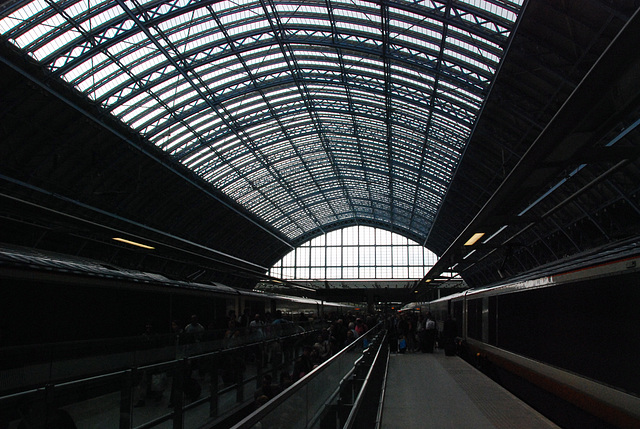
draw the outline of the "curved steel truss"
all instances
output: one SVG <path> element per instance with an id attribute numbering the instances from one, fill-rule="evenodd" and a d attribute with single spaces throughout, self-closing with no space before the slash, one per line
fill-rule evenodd
<path id="1" fill-rule="evenodd" d="M 270 1 L 266 0 L 212 1 L 50 1 L 39 0 L 31 2 L 8 2 L 0 12 L 0 30 L 3 39 L 12 42 L 48 69 L 52 76 L 64 80 L 162 150 L 294 241 L 349 219 L 386 224 L 389 228 L 415 238 L 427 237 L 497 71 L 522 2 L 501 0 L 411 1 Z"/>

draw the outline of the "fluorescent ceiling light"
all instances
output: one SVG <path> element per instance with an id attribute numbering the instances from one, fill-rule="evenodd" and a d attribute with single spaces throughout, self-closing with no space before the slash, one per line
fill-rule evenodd
<path id="1" fill-rule="evenodd" d="M 468 246 L 470 246 L 476 243 L 481 237 L 485 235 L 485 233 L 476 233 L 463 245 Z"/>
<path id="2" fill-rule="evenodd" d="M 154 247 L 146 245 L 132 241 L 126 239 L 115 237 L 112 239 L 114 240 L 129 244 L 143 248 L 148 249 L 154 249 Z"/>

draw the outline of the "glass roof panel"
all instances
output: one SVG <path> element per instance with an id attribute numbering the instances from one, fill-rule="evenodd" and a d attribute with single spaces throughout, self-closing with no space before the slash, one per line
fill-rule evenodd
<path id="1" fill-rule="evenodd" d="M 264 2 L 253 0 L 202 3 L 181 0 L 136 2 L 83 1 L 51 3 L 41 0 L 14 2 L 0 15 L 1 35 L 41 63 L 43 68 L 71 85 L 187 167 L 294 241 L 339 219 L 367 218 L 380 223 L 394 222 L 417 237 L 426 237 L 472 130 L 522 3 L 506 0 L 456 0 L 448 3 L 435 1 L 397 2 L 354 0 L 332 0 L 328 11 L 326 2 Z"/>

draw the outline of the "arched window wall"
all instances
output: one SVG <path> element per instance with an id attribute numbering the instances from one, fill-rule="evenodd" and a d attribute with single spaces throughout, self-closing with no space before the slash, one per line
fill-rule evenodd
<path id="1" fill-rule="evenodd" d="M 362 280 L 375 279 L 414 280 L 422 278 L 435 263 L 438 257 L 423 246 L 398 234 L 381 229 L 365 226 L 354 226 L 336 230 L 310 240 L 293 250 L 271 268 L 269 276 L 290 280 L 331 280 L 340 279 L 349 280 L 358 279 Z"/>

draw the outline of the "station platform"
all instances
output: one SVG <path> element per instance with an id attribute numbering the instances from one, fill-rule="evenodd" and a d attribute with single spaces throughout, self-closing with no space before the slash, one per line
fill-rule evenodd
<path id="1" fill-rule="evenodd" d="M 382 419 L 382 429 L 408 428 L 495 429 L 506 429 L 523 428 L 530 429 L 558 427 L 525 403 L 491 380 L 458 356 L 446 356 L 442 350 L 436 350 L 433 354 L 425 353 L 391 354 L 389 358 L 388 377 Z"/>

